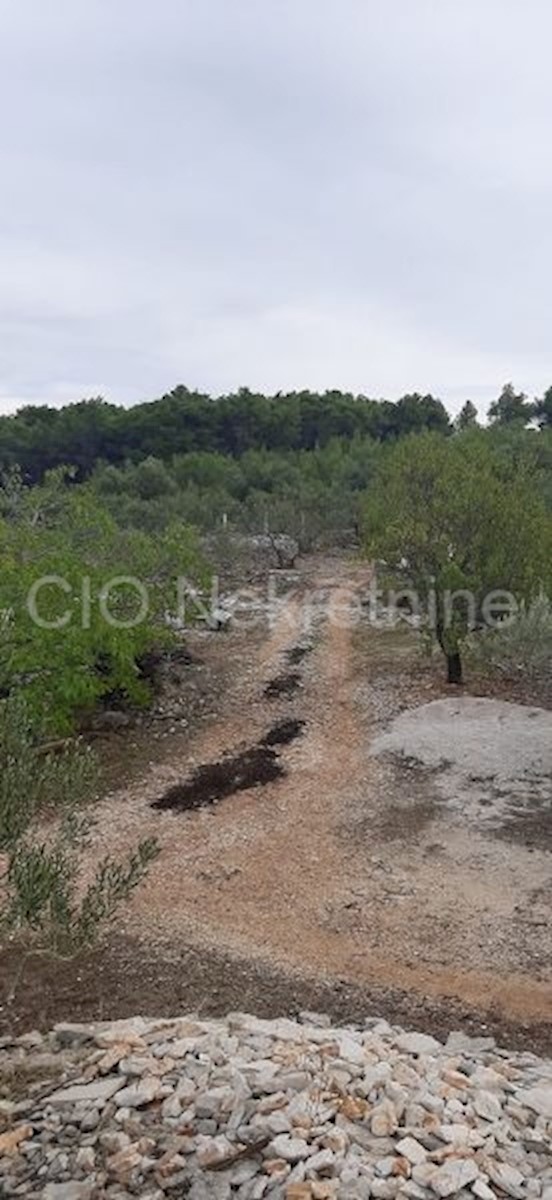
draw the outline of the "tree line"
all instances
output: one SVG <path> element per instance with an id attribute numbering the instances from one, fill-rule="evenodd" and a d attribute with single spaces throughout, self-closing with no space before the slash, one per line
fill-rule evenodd
<path id="1" fill-rule="evenodd" d="M 98 461 L 116 465 L 139 462 L 150 457 L 167 462 L 176 454 L 216 453 L 236 458 L 251 450 L 306 452 L 325 447 L 333 440 L 368 438 L 384 443 L 424 430 L 445 434 L 477 424 L 477 410 L 469 399 L 454 423 L 440 400 L 428 394 L 411 393 L 394 402 L 339 391 L 278 393 L 269 396 L 243 388 L 235 393 L 215 397 L 180 386 L 156 400 L 126 408 L 95 397 L 57 409 L 47 406 L 25 406 L 13 415 L 0 417 L 0 472 L 18 465 L 26 482 L 39 482 L 47 471 L 71 463 L 79 480 L 87 477 Z M 489 424 L 524 426 L 532 422 L 543 427 L 552 427 L 552 387 L 535 403 L 508 383 L 488 411 Z"/>

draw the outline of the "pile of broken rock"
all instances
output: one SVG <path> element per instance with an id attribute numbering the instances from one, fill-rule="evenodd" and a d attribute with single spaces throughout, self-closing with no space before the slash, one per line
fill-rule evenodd
<path id="1" fill-rule="evenodd" d="M 0 1042 L 0 1195 L 48 1200 L 121 1200 L 138 1195 L 144 1200 L 275 1200 L 348 1200 L 453 1197 L 484 1200 L 500 1197 L 552 1199 L 552 1064 L 529 1053 L 507 1053 L 491 1040 L 451 1033 L 445 1045 L 425 1034 L 407 1033 L 379 1019 L 337 1029 L 325 1017 L 303 1013 L 299 1020 L 266 1021 L 235 1013 L 223 1020 L 204 1020 L 191 1016 L 168 1020 L 133 1019 L 94 1025 L 58 1025 L 51 1034 L 32 1033 Z"/>

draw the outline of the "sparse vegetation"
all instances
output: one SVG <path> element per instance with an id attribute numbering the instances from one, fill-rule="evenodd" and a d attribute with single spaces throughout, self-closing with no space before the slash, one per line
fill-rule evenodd
<path id="1" fill-rule="evenodd" d="M 468 648 L 470 659 L 475 667 L 484 674 L 497 675 L 508 680 L 523 680 L 536 691 L 551 685 L 550 674 L 552 659 L 552 604 L 544 591 L 528 604 L 523 603 L 511 621 L 504 622 L 495 629 L 483 629 L 469 639 Z"/>
<path id="2" fill-rule="evenodd" d="M 14 694 L 0 702 L 0 852 L 3 858 L 0 910 L 0 928 L 20 940 L 23 948 L 45 949 L 67 957 L 93 944 L 101 930 L 142 879 L 157 850 L 155 842 L 146 838 L 122 862 L 108 856 L 100 863 L 88 884 L 81 881 L 82 854 L 93 824 L 91 802 L 97 790 L 97 766 L 89 747 L 72 746 L 43 754 L 23 697 Z"/>

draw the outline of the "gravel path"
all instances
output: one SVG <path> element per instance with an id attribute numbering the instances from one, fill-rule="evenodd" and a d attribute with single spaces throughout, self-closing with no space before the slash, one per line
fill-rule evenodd
<path id="1" fill-rule="evenodd" d="M 514 810 L 502 782 L 493 808 L 478 803 L 469 820 L 462 802 L 444 803 L 435 758 L 439 753 L 439 738 L 429 766 L 401 755 L 371 754 L 397 719 L 412 729 L 413 754 L 427 706 L 471 703 L 448 697 L 442 679 L 420 660 L 412 638 L 347 622 L 346 604 L 368 588 L 367 566 L 329 560 L 315 563 L 295 578 L 273 626 L 249 639 L 239 630 L 202 640 L 202 654 L 207 662 L 211 643 L 226 654 L 228 686 L 219 697 L 217 715 L 128 786 L 110 794 L 99 807 L 95 854 L 123 853 L 141 837 L 155 834 L 161 842 L 161 856 L 119 920 L 118 933 L 172 960 L 189 946 L 312 978 L 414 993 L 419 1001 L 462 1003 L 495 1019 L 525 1023 L 551 1020 L 552 994 L 550 922 L 552 825 L 543 834 L 542 813 L 529 806 Z M 158 811 L 150 805 L 169 788 L 188 780 L 197 768 L 256 746 L 274 723 L 292 718 L 304 722 L 299 738 L 276 751 L 286 774 L 263 786 L 240 791 L 198 811 Z M 292 697 L 266 698 L 266 685 L 290 669 L 290 655 L 299 644 L 311 649 L 293 668 L 301 678 Z M 527 709 L 528 728 L 544 739 L 543 720 Z M 454 713 L 438 737 L 462 726 Z M 472 774 L 480 774 L 482 757 L 475 754 Z M 303 622 L 308 612 L 315 615 L 310 632 Z M 477 747 L 477 735 L 465 749 L 465 758 Z"/>
<path id="2" fill-rule="evenodd" d="M 193 1200 L 351 1200 L 458 1197 L 494 1200 L 500 1197 L 552 1200 L 552 1061 L 498 1049 L 492 1038 L 472 1038 L 453 1032 L 444 1045 L 430 1035 L 404 1031 L 376 1018 L 356 1026 L 332 1027 L 328 1018 L 304 1013 L 300 1020 L 263 1021 L 237 1012 L 218 1022 L 190 1016 L 166 1021 L 135 1019 L 93 1026 L 59 1025 L 50 1035 L 29 1034 L 10 1044 L 5 1038 L 0 1051 L 0 1081 L 19 1098 L 0 1101 L 0 1180 L 6 1196 L 40 1200 L 123 1200 L 136 1195 L 148 1200 L 183 1197 Z"/>
<path id="3" fill-rule="evenodd" d="M 492 1027 L 508 1044 L 548 1048 L 552 1037 L 552 812 L 546 775 L 537 783 L 526 773 L 517 792 L 511 782 L 548 751 L 550 714 L 452 694 L 419 653 L 414 635 L 334 618 L 368 588 L 367 565 L 327 559 L 306 563 L 295 577 L 281 582 L 288 595 L 271 627 L 192 636 L 190 649 L 201 664 L 186 670 L 181 696 L 176 685 L 170 702 L 181 708 L 194 685 L 198 718 L 159 740 L 144 726 L 120 737 L 109 764 L 118 784 L 97 808 L 98 825 L 89 865 L 106 853 L 123 854 L 143 836 L 157 835 L 162 851 L 146 882 L 119 915 L 108 945 L 67 968 L 36 957 L 26 964 L 16 1012 L 0 1011 L 0 1024 L 21 1031 L 78 1013 L 87 1019 L 119 1017 L 142 1009 L 161 1014 L 197 1008 L 215 1016 L 241 1004 L 265 1017 L 321 1006 L 339 1022 L 369 1012 L 433 1029 Z M 258 746 L 276 724 L 302 721 L 298 738 L 274 749 L 285 772 L 265 785 L 240 790 L 195 811 L 158 811 L 151 804 L 173 786 L 189 783 L 197 769 Z M 293 669 L 301 678 L 293 696 L 266 697 L 267 684 Z M 11 986 L 16 952 L 12 946 L 1 956 L 0 985 Z M 302 618 L 315 615 L 310 632 Z"/>

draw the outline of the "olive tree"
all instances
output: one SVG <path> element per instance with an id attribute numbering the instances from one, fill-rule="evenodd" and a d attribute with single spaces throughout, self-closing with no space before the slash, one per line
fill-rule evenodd
<path id="1" fill-rule="evenodd" d="M 462 683 L 462 645 L 470 630 L 506 619 L 513 603 L 530 602 L 543 587 L 549 588 L 552 557 L 552 521 L 529 465 L 521 453 L 514 461 L 496 454 L 491 434 L 476 430 L 451 440 L 426 433 L 402 440 L 385 456 L 364 508 L 364 540 L 367 552 L 400 574 L 417 597 L 423 616 L 446 657 L 448 678 L 450 683 Z"/>
<path id="2" fill-rule="evenodd" d="M 104 925 L 112 918 L 120 903 L 128 898 L 144 876 L 148 866 L 159 850 L 154 839 L 143 839 L 122 861 L 107 855 L 86 881 L 83 877 L 83 853 L 93 825 L 91 801 L 95 797 L 98 780 L 96 762 L 91 750 L 74 743 L 60 746 L 42 742 L 22 695 L 14 693 L 0 701 L 0 860 L 3 866 L 0 878 L 0 933 L 13 939 L 22 950 L 20 965 L 24 963 L 26 950 L 44 950 L 66 957 L 91 946 Z"/>

